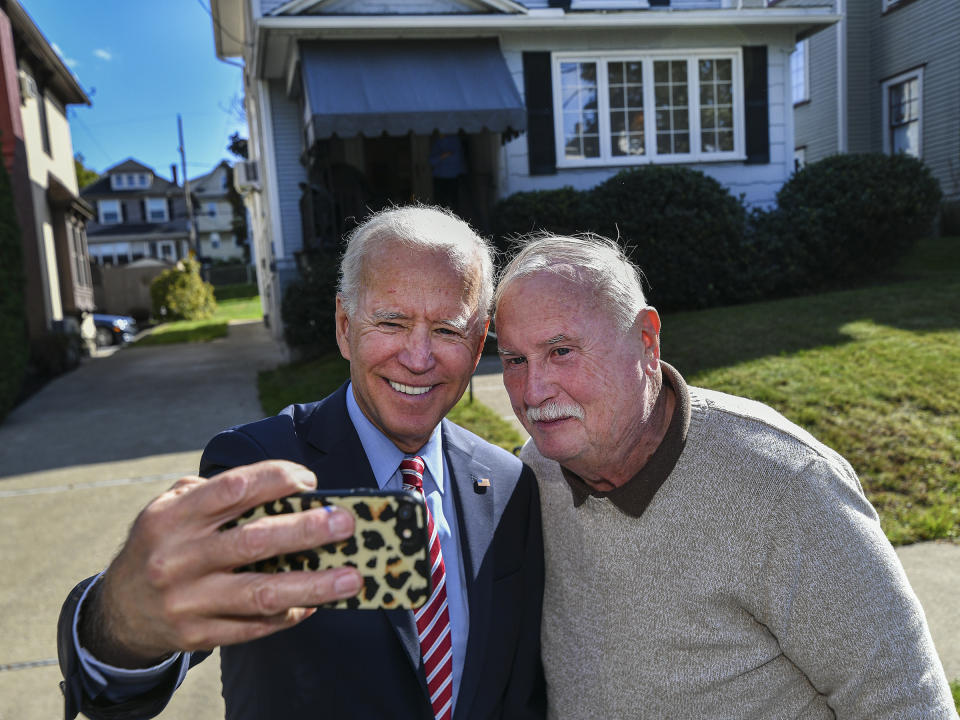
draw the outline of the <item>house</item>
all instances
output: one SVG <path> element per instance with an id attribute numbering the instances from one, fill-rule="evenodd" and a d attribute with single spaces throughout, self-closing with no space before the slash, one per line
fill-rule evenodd
<path id="1" fill-rule="evenodd" d="M 154 170 L 130 158 L 106 170 L 101 178 L 83 189 L 80 194 L 95 210 L 93 218 L 88 225 L 87 232 L 91 260 L 98 265 L 123 265 L 144 258 L 155 258 L 172 262 L 187 257 L 191 248 L 190 220 L 183 187 L 177 184 L 176 165 L 171 166 L 172 182 L 156 174 Z"/>
<path id="2" fill-rule="evenodd" d="M 197 254 L 202 261 L 234 261 L 240 263 L 245 261 L 245 237 L 238 237 L 238 228 L 243 224 L 236 221 L 233 199 L 236 195 L 232 183 L 232 168 L 228 162 L 222 160 L 211 172 L 189 181 L 190 192 L 195 201 L 195 208 L 197 239 Z"/>
<path id="3" fill-rule="evenodd" d="M 798 43 L 793 62 L 793 97 L 795 105 L 795 145 L 798 162 L 812 162 L 835 153 L 904 152 L 921 158 L 939 180 L 946 200 L 960 201 L 960 14 L 960 4 L 954 0 L 842 0 L 844 17 L 836 26 Z"/>
<path id="4" fill-rule="evenodd" d="M 0 3 L 0 149 L 11 179 L 18 222 L 22 233 L 25 280 L 25 304 L 29 337 L 34 341 L 51 331 L 75 331 L 95 306 L 85 227 L 92 210 L 78 195 L 72 140 L 67 115 L 69 105 L 90 105 L 90 99 L 42 33 L 17 0 Z M 87 323 L 91 337 L 93 332 L 91 318 Z"/>
<path id="5" fill-rule="evenodd" d="M 284 287 L 296 276 L 302 250 L 333 245 L 364 213 L 390 201 L 433 200 L 442 184 L 433 182 L 430 147 L 443 137 L 459 137 L 465 169 L 450 205 L 482 230 L 489 228 L 491 208 L 498 199 L 520 191 L 563 187 L 590 188 L 623 169 L 649 163 L 680 164 L 700 169 L 755 205 L 769 205 L 793 169 L 794 137 L 789 58 L 798 40 L 830 26 L 841 17 L 829 0 L 808 0 L 805 7 L 768 7 L 765 0 L 235 0 L 211 0 L 216 52 L 220 58 L 243 57 L 250 160 L 237 165 L 237 187 L 247 194 L 265 315 L 276 320 Z M 279 338 L 282 324 L 270 323 Z"/>

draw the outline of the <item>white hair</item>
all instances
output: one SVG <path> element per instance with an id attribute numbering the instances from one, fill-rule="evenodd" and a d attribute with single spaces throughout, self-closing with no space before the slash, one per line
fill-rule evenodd
<path id="1" fill-rule="evenodd" d="M 437 252 L 446 256 L 463 276 L 475 268 L 479 279 L 478 315 L 484 321 L 489 315 L 493 290 L 493 252 L 489 242 L 478 235 L 470 225 L 446 209 L 424 205 L 411 205 L 402 207 L 391 207 L 372 215 L 350 233 L 340 267 L 339 293 L 348 316 L 353 315 L 362 291 L 364 265 L 368 256 L 385 242 L 397 242 L 411 248 Z"/>
<path id="2" fill-rule="evenodd" d="M 543 272 L 560 276 L 590 290 L 606 307 L 615 321 L 623 328 L 631 327 L 639 312 L 648 306 L 641 284 L 642 272 L 626 256 L 622 248 L 612 240 L 590 233 L 571 236 L 560 236 L 543 233 L 534 233 L 518 240 L 519 251 L 502 271 L 494 297 L 494 307 L 497 307 L 507 287 L 515 280 Z"/>

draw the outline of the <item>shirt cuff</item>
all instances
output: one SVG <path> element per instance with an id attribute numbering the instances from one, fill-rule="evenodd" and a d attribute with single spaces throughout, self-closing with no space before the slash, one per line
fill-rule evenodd
<path id="1" fill-rule="evenodd" d="M 103 575 L 102 571 L 86 588 L 79 602 L 73 619 L 72 634 L 73 641 L 83 672 L 81 673 L 84 689 L 88 697 L 95 698 L 102 696 L 111 702 L 118 703 L 141 695 L 159 686 L 164 679 L 168 677 L 173 667 L 179 664 L 176 685 L 181 683 L 189 666 L 190 652 L 176 653 L 153 667 L 134 669 L 119 668 L 100 661 L 80 645 L 78 633 L 78 622 L 83 605 L 90 591 Z"/>

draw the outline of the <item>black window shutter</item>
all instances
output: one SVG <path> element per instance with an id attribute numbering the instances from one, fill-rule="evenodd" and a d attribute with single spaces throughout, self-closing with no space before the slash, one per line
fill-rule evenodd
<path id="1" fill-rule="evenodd" d="M 121 212 L 121 219 L 123 223 L 129 222 L 128 221 L 126 202 L 121 199 L 118 202 Z"/>
<path id="2" fill-rule="evenodd" d="M 524 89 L 527 112 L 527 130 L 529 173 L 533 175 L 556 174 L 555 142 L 551 72 L 551 58 L 549 52 L 523 52 Z"/>
<path id="3" fill-rule="evenodd" d="M 767 50 L 767 46 L 744 46 L 743 51 L 743 63 L 745 98 L 746 164 L 766 164 L 770 162 L 769 139 L 769 128 Z"/>

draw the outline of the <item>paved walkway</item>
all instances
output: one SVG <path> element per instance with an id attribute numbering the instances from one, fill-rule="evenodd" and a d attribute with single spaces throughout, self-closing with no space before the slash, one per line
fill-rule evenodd
<path id="1" fill-rule="evenodd" d="M 117 550 L 138 510 L 180 476 L 195 473 L 204 443 L 221 429 L 262 416 L 256 392 L 256 371 L 281 363 L 282 354 L 260 323 L 231 325 L 229 337 L 205 344 L 129 348 L 87 361 L 79 369 L 55 380 L 15 410 L 0 425 L 0 559 L 15 579 L 0 584 L 0 720 L 47 720 L 63 714 L 56 653 L 55 625 L 62 600 L 77 581 L 102 569 Z M 960 678 L 960 599 L 960 545 L 922 544 L 898 551 L 925 609 L 949 677 Z M 212 658 L 193 670 L 161 718 L 222 719 L 218 659 Z M 516 424 L 501 384 L 497 359 L 485 359 L 473 381 L 474 396 Z"/>
<path id="2" fill-rule="evenodd" d="M 263 416 L 256 390 L 256 371 L 277 366 L 281 353 L 261 323 L 230 325 L 229 337 L 208 343 L 123 349 L 109 356 L 89 359 L 78 369 L 55 380 L 15 410 L 0 425 L 0 559 L 14 580 L 0 583 L 0 720 L 48 720 L 62 715 L 61 676 L 56 663 L 56 623 L 62 601 L 76 582 L 102 569 L 119 548 L 137 511 L 181 476 L 196 473 L 203 445 L 221 429 Z M 218 658 L 212 658 L 192 671 L 162 718 L 223 719 Z"/>

